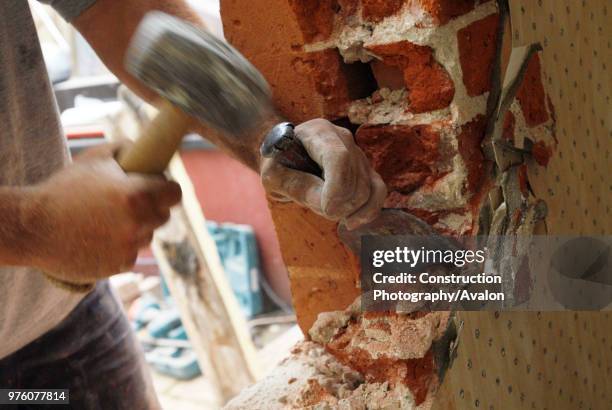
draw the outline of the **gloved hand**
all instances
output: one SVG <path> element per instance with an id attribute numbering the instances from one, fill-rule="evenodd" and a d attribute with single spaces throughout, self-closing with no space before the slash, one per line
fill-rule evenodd
<path id="1" fill-rule="evenodd" d="M 261 165 L 261 176 L 263 185 L 271 198 L 281 201 L 294 201 L 329 219 L 344 222 L 349 230 L 371 221 L 379 214 L 387 193 L 386 186 L 379 174 L 371 167 L 365 155 L 355 143 L 351 132 L 324 119 L 314 119 L 295 126 L 295 136 L 301 141 L 309 155 L 323 170 L 323 179 L 307 173 L 288 168 L 280 164 L 278 160 L 273 158 L 264 158 Z"/>

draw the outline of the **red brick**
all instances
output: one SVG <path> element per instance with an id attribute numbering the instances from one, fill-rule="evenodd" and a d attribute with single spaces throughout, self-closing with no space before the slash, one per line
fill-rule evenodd
<path id="1" fill-rule="evenodd" d="M 465 85 L 469 96 L 478 96 L 490 90 L 491 84 L 491 76 L 497 44 L 496 40 L 499 21 L 499 14 L 493 14 L 480 20 L 474 22 L 458 31 L 457 35 L 459 50 L 459 57 L 463 75 L 463 81 Z"/>
<path id="2" fill-rule="evenodd" d="M 310 0 L 306 1 L 300 0 L 287 0 L 293 10 L 298 23 L 307 42 L 321 41 L 327 39 L 333 31 L 334 21 L 335 14 L 341 9 L 337 0 Z"/>
<path id="3" fill-rule="evenodd" d="M 433 57 L 433 50 L 427 46 L 418 45 L 408 41 L 402 41 L 391 43 L 367 46 L 367 49 L 383 59 L 381 60 L 386 64 L 403 68 L 411 64 L 414 65 L 422 66 L 430 63 Z"/>
<path id="4" fill-rule="evenodd" d="M 485 135 L 486 119 L 483 115 L 478 115 L 475 119 L 464 125 L 458 137 L 458 149 L 467 168 L 468 174 L 468 192 L 475 193 L 479 191 L 485 181 L 486 163 L 481 147 L 481 143 Z"/>
<path id="5" fill-rule="evenodd" d="M 372 165 L 382 177 L 388 187 L 389 191 L 396 191 L 402 193 L 409 193 L 421 186 L 434 181 L 444 175 L 439 172 L 439 163 L 443 159 L 440 150 L 440 135 L 429 125 L 408 126 L 404 125 L 363 125 L 357 131 L 355 137 L 357 143 L 367 155 Z"/>
<path id="6" fill-rule="evenodd" d="M 405 87 L 403 70 L 396 66 L 385 64 L 379 60 L 375 60 L 369 63 L 379 88 L 388 88 L 392 90 L 401 89 Z"/>
<path id="7" fill-rule="evenodd" d="M 517 98 L 524 115 L 526 123 L 529 127 L 534 127 L 546 122 L 549 118 L 546 105 L 546 99 L 541 77 L 541 69 L 539 56 L 535 54 L 530 61 L 527 67 L 523 81 L 517 93 Z"/>
<path id="8" fill-rule="evenodd" d="M 429 3 L 429 12 L 436 17 L 441 24 L 444 24 L 450 20 L 456 18 L 469 12 L 475 8 L 476 0 L 430 0 L 423 3 Z"/>
<path id="9" fill-rule="evenodd" d="M 539 165 L 543 166 L 547 166 L 549 162 L 552 155 L 552 148 L 548 146 L 542 141 L 538 141 L 533 145 L 532 150 L 532 155 L 534 159 Z"/>
<path id="10" fill-rule="evenodd" d="M 405 80 L 409 91 L 410 105 L 411 112 L 418 113 L 441 109 L 449 106 L 454 96 L 455 90 L 454 85 L 450 77 L 444 68 L 432 59 L 432 63 L 421 67 L 409 65 L 404 72 Z"/>
<path id="11" fill-rule="evenodd" d="M 224 33 L 227 40 L 245 55 L 262 73 L 271 85 L 276 106 L 283 115 L 293 121 L 299 121 L 322 115 L 323 112 L 318 94 L 311 79 L 297 76 L 292 66 L 293 59 L 304 56 L 301 47 L 305 41 L 304 36 L 295 18 L 295 14 L 286 0 L 251 0 L 247 9 L 241 0 L 222 0 L 220 4 Z M 257 35 L 266 32 L 265 36 Z"/>
<path id="12" fill-rule="evenodd" d="M 402 69 L 404 80 L 408 93 L 410 112 L 420 113 L 444 108 L 449 106 L 454 96 L 455 89 L 452 81 L 446 70 L 433 58 L 433 50 L 427 46 L 417 45 L 408 41 L 378 45 L 373 45 L 366 48 L 381 58 L 383 64 Z"/>
<path id="13" fill-rule="evenodd" d="M 471 11 L 475 8 L 476 2 L 475 0 L 417 0 L 416 3 L 420 3 L 420 5 L 427 13 L 431 15 L 436 25 L 443 25 L 452 19 L 458 17 Z"/>
<path id="14" fill-rule="evenodd" d="M 378 22 L 389 16 L 396 14 L 401 8 L 406 1 L 404 0 L 362 0 L 362 16 L 365 21 Z"/>
<path id="15" fill-rule="evenodd" d="M 515 116 L 511 111 L 507 111 L 505 115 L 502 133 L 502 138 L 510 142 L 514 142 L 515 122 Z"/>
<path id="16" fill-rule="evenodd" d="M 321 99 L 322 114 L 329 119 L 336 119 L 346 115 L 347 106 L 353 100 L 364 97 L 370 94 L 373 80 L 369 77 L 370 73 L 367 66 L 362 64 L 345 64 L 336 49 L 327 49 L 322 51 L 307 53 L 294 59 L 292 65 L 298 77 L 311 79 Z"/>
<path id="17" fill-rule="evenodd" d="M 410 6 L 421 9 L 430 16 L 433 24 L 438 26 L 443 25 L 451 20 L 474 10 L 478 0 L 362 0 L 362 17 L 367 21 L 378 22 L 387 17 L 396 14 L 406 3 Z"/>
<path id="18" fill-rule="evenodd" d="M 345 109 L 349 101 L 370 95 L 373 82 L 369 68 L 362 64 L 345 64 L 336 50 L 329 50 L 313 53 L 304 52 L 301 46 L 307 42 L 304 31 L 307 20 L 297 21 L 295 9 L 304 11 L 310 3 L 301 5 L 281 0 L 252 0 L 246 9 L 244 3 L 236 0 L 222 0 L 221 10 L 226 38 L 246 56 L 262 73 L 270 83 L 277 108 L 283 116 L 294 122 L 299 122 L 318 117 L 333 119 L 346 115 Z M 326 20 L 322 17 L 314 22 Z"/>
<path id="19" fill-rule="evenodd" d="M 424 357 L 412 359 L 392 359 L 384 356 L 373 358 L 370 352 L 352 345 L 351 341 L 360 327 L 355 322 L 351 322 L 343 332 L 339 334 L 326 346 L 326 350 L 336 357 L 339 361 L 363 374 L 368 381 L 382 383 L 387 382 L 392 386 L 403 384 L 409 388 L 414 396 L 415 405 L 419 405 L 425 401 L 432 383 L 436 380 L 437 365 L 431 348 Z M 376 312 L 380 314 L 391 315 L 391 313 Z"/>

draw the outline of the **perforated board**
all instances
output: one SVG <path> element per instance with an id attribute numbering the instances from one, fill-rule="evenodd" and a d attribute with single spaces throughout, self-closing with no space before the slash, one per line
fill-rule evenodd
<path id="1" fill-rule="evenodd" d="M 546 222 L 549 234 L 581 234 L 592 235 L 612 233 L 612 220 L 610 213 L 612 190 L 610 153 L 612 137 L 612 119 L 609 66 L 612 62 L 612 31 L 611 22 L 612 2 L 607 0 L 510 0 L 513 44 L 518 45 L 539 41 L 544 49 L 541 56 L 545 72 L 545 86 L 556 109 L 558 146 L 547 168 L 530 166 L 530 183 L 537 196 L 547 201 L 549 212 Z M 517 313 L 472 313 L 457 314 L 464 324 L 457 358 L 440 390 L 434 407 L 438 409 L 584 409 L 603 410 L 612 409 L 612 314 L 595 312 Z"/>

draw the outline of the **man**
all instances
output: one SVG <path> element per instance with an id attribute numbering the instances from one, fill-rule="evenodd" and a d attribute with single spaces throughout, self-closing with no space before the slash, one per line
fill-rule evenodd
<path id="1" fill-rule="evenodd" d="M 70 163 L 28 5 L 26 1 L 1 1 L 0 10 L 0 388 L 69 388 L 72 409 L 146 409 L 159 407 L 134 337 L 106 281 L 99 282 L 94 291 L 86 295 L 71 293 L 53 286 L 40 272 L 68 282 L 90 282 L 128 269 L 133 265 L 139 248 L 148 244 L 155 229 L 169 218 L 169 208 L 180 200 L 180 189 L 176 184 L 159 177 L 125 174 L 113 158 L 118 146 L 104 146 L 85 153 Z M 351 133 L 320 118 L 298 125 L 296 132 L 313 158 L 324 170 L 325 180 L 283 167 L 272 160 L 261 161 L 257 146 L 238 146 L 232 140 L 212 135 L 214 142 L 227 152 L 261 173 L 265 189 L 275 197 L 294 200 L 331 219 L 344 220 L 353 227 L 377 216 L 386 192 L 384 184 L 354 143 Z M 108 67 L 126 84 L 153 103 L 158 97 L 125 72 L 122 65 L 125 49 L 140 19 L 149 10 L 158 9 L 199 24 L 198 18 L 182 0 L 46 0 L 84 35 Z"/>

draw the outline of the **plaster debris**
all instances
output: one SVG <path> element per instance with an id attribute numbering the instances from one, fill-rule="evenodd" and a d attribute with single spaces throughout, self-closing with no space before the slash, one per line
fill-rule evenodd
<path id="1" fill-rule="evenodd" d="M 339 331 L 347 326 L 350 320 L 359 317 L 361 310 L 361 298 L 357 297 L 345 310 L 341 311 L 322 312 L 318 316 L 308 333 L 311 339 L 312 340 L 323 345 L 327 344 Z"/>
<path id="2" fill-rule="evenodd" d="M 304 341 L 295 346 L 290 357 L 286 359 L 269 375 L 258 383 L 244 390 L 224 407 L 225 410 L 274 410 L 305 409 L 316 410 L 331 409 L 362 410 L 371 409 L 399 409 L 403 410 L 424 409 L 429 407 L 416 406 L 411 391 L 405 386 L 392 387 L 388 382 L 367 382 L 361 374 L 343 365 L 317 343 Z"/>
<path id="3" fill-rule="evenodd" d="M 345 27 L 338 36 L 334 44 L 346 63 L 353 63 L 359 61 L 366 64 L 374 58 L 373 54 L 364 48 L 364 44 L 371 36 L 372 30 L 370 25 L 363 24 L 359 24 L 355 27 Z"/>
<path id="4" fill-rule="evenodd" d="M 437 383 L 435 373 L 425 369 L 434 369 L 436 364 L 431 354 L 432 345 L 443 338 L 449 328 L 450 312 L 417 313 L 359 312 L 360 297 L 351 306 L 343 311 L 326 312 L 319 315 L 309 333 L 313 341 L 320 343 L 342 363 L 360 372 L 368 383 L 388 383 L 389 392 L 403 397 L 402 390 L 408 387 L 414 396 L 413 400 L 417 404 L 424 402 L 429 392 Z"/>
<path id="5" fill-rule="evenodd" d="M 473 223 L 473 217 L 471 213 L 450 213 L 442 217 L 434 224 L 434 227 L 441 232 L 446 233 L 457 233 L 461 235 L 465 235 L 472 229 Z"/>

